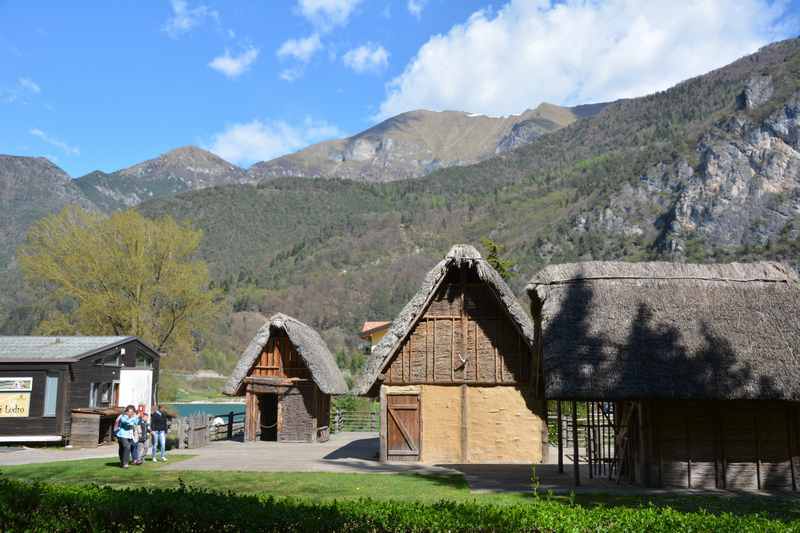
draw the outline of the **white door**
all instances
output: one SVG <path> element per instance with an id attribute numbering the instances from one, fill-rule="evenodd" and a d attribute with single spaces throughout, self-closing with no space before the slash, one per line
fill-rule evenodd
<path id="1" fill-rule="evenodd" d="M 123 406 L 132 405 L 137 407 L 141 404 L 145 405 L 146 412 L 150 413 L 153 396 L 153 373 L 152 369 L 121 369 L 120 373 L 118 406 Z"/>

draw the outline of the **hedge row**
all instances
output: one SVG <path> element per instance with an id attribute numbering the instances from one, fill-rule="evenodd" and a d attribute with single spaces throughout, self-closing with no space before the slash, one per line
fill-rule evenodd
<path id="1" fill-rule="evenodd" d="M 201 531 L 227 532 L 234 531 L 425 531 L 429 530 L 476 531 L 661 531 L 669 532 L 718 531 L 744 532 L 800 531 L 800 523 L 789 524 L 759 516 L 738 517 L 730 514 L 683 513 L 667 508 L 581 507 L 540 499 L 526 505 L 500 506 L 487 504 L 442 502 L 435 504 L 377 501 L 365 499 L 320 503 L 301 500 L 211 492 L 186 488 L 164 490 L 142 489 L 114 489 L 103 487 L 32 484 L 0 478 L 0 531 L 153 531 L 159 533 Z"/>

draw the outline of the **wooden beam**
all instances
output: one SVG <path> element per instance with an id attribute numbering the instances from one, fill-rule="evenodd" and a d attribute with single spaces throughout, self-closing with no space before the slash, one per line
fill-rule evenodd
<path id="1" fill-rule="evenodd" d="M 639 471 L 638 474 L 640 483 L 644 486 L 648 485 L 649 481 L 646 470 L 647 459 L 646 456 L 646 447 L 644 426 L 645 422 L 645 418 L 643 402 L 639 400 L 638 404 L 639 424 L 639 456 L 638 467 Z"/>
<path id="2" fill-rule="evenodd" d="M 461 384 L 461 425 L 460 431 L 461 459 L 462 464 L 466 464 L 468 461 L 468 392 L 466 384 Z"/>
<path id="3" fill-rule="evenodd" d="M 571 402 L 572 408 L 572 426 L 573 448 L 573 462 L 574 480 L 575 486 L 580 486 L 579 458 L 578 439 L 577 414 L 577 404 L 574 400 Z"/>
<path id="4" fill-rule="evenodd" d="M 379 459 L 382 463 L 387 461 L 387 424 L 388 420 L 387 413 L 387 403 L 385 386 L 381 384 L 379 393 L 380 401 L 380 415 L 381 419 L 379 445 Z"/>
<path id="5" fill-rule="evenodd" d="M 563 434 L 562 411 L 562 404 L 561 400 L 557 400 L 556 406 L 557 416 L 557 428 L 558 450 L 558 473 L 564 473 L 563 454 Z"/>
<path id="6" fill-rule="evenodd" d="M 786 410 L 786 421 L 787 443 L 787 449 L 790 466 L 792 489 L 793 491 L 797 491 L 797 482 L 794 461 L 792 441 L 793 426 L 791 414 L 791 409 L 787 407 Z"/>
<path id="7" fill-rule="evenodd" d="M 755 433 L 756 455 L 756 463 L 757 485 L 757 489 L 761 491 L 761 467 L 760 438 L 759 429 L 758 416 L 757 414 L 753 416 Z"/>

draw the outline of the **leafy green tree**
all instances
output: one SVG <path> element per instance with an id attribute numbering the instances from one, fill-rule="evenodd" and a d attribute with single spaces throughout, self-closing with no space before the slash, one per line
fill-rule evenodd
<path id="1" fill-rule="evenodd" d="M 185 353 L 192 349 L 194 333 L 203 330 L 219 310 L 217 291 L 209 289 L 209 273 L 205 262 L 195 256 L 203 234 L 169 217 L 151 220 L 134 211 L 118 212 L 108 217 L 70 205 L 60 212 L 40 220 L 29 231 L 26 243 L 18 250 L 18 259 L 27 281 L 46 298 L 46 313 L 36 330 L 43 334 L 137 335 L 159 350 L 175 350 Z"/>
<path id="2" fill-rule="evenodd" d="M 513 268 L 517 265 L 511 260 L 501 257 L 501 254 L 505 251 L 503 247 L 497 244 L 491 239 L 485 237 L 481 239 L 481 243 L 486 251 L 486 261 L 500 274 L 503 279 L 507 280 L 514 276 Z"/>

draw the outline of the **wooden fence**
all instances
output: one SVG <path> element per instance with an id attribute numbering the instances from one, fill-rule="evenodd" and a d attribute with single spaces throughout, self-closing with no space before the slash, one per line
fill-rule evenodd
<path id="1" fill-rule="evenodd" d="M 178 448 L 197 448 L 205 446 L 211 441 L 232 440 L 244 433 L 244 412 L 231 412 L 227 414 L 217 415 L 209 415 L 205 413 L 199 413 L 174 419 L 172 425 L 172 430 L 176 437 Z"/>
<path id="2" fill-rule="evenodd" d="M 375 411 L 351 411 L 335 408 L 331 414 L 331 422 L 330 426 L 333 433 L 348 432 L 377 432 L 380 428 L 380 420 L 379 413 Z"/>

